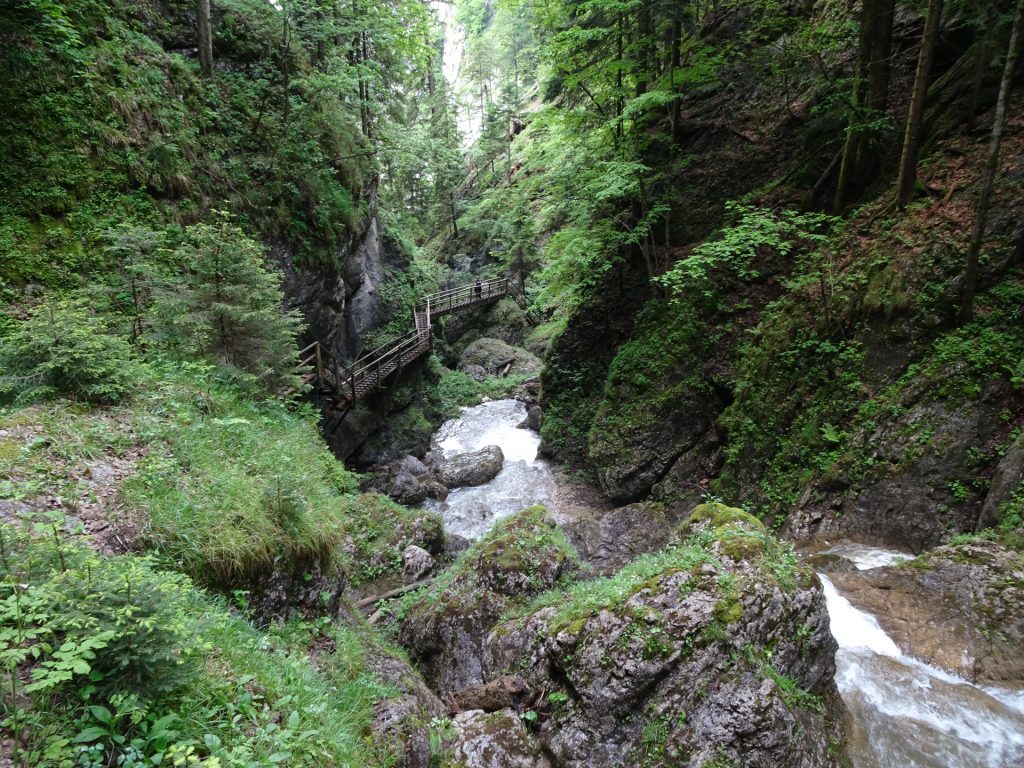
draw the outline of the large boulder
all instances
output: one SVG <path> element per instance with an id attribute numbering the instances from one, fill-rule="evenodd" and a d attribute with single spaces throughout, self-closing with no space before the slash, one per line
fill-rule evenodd
<path id="1" fill-rule="evenodd" d="M 447 488 L 441 484 L 431 471 L 420 459 L 410 455 L 389 463 L 375 471 L 371 481 L 372 487 L 403 505 L 416 507 L 428 497 L 443 498 L 447 495 Z"/>
<path id="2" fill-rule="evenodd" d="M 449 488 L 481 485 L 490 481 L 500 472 L 504 462 L 504 455 L 500 447 L 493 445 L 474 451 L 455 455 L 438 460 L 435 469 L 440 482 Z"/>
<path id="3" fill-rule="evenodd" d="M 580 584 L 564 593 L 553 593 L 520 617 L 504 620 L 489 633 L 484 650 L 484 674 L 490 679 L 517 670 L 533 688 L 549 692 L 539 719 L 538 739 L 555 764 L 564 768 L 606 768 L 650 762 L 696 768 L 712 763 L 770 768 L 835 766 L 842 735 L 835 730 L 837 699 L 833 682 L 835 649 L 822 589 L 813 573 L 798 566 L 791 549 L 777 541 L 748 516 L 720 505 L 709 505 L 678 534 L 686 541 L 636 560 L 614 576 Z"/>
<path id="4" fill-rule="evenodd" d="M 534 355 L 519 347 L 514 347 L 499 339 L 487 338 L 480 338 L 469 345 L 463 352 L 459 361 L 459 369 L 465 371 L 471 370 L 473 366 L 478 366 L 491 375 L 502 375 L 506 373 L 514 375 L 531 375 L 540 373 L 541 361 Z"/>
<path id="5" fill-rule="evenodd" d="M 459 768 L 549 768 L 550 764 L 530 735 L 517 713 L 510 709 L 504 709 L 490 714 L 479 710 L 461 713 L 453 719 L 454 742 L 450 764 Z"/>
<path id="6" fill-rule="evenodd" d="M 974 681 L 1016 688 L 1024 687 L 1024 567 L 1019 554 L 993 542 L 980 541 L 975 543 L 942 546 L 904 565 L 829 575 L 837 588 L 855 606 L 876 616 L 881 626 L 906 653 Z"/>
<path id="7" fill-rule="evenodd" d="M 433 689 L 443 696 L 483 684 L 481 659 L 483 639 L 506 610 L 551 587 L 576 570 L 575 553 L 543 507 L 533 507 L 503 521 L 494 530 L 464 553 L 456 563 L 431 586 L 404 600 L 398 625 L 398 639 L 409 651 Z"/>
<path id="8" fill-rule="evenodd" d="M 677 522 L 666 511 L 663 505 L 650 503 L 638 503 L 608 510 L 591 510 L 574 518 L 565 525 L 566 533 L 584 561 L 591 565 L 594 571 L 602 575 L 609 575 L 620 569 L 639 555 L 663 548 L 668 542 Z"/>

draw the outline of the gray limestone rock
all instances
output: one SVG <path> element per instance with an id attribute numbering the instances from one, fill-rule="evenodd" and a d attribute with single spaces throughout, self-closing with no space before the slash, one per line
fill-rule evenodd
<path id="1" fill-rule="evenodd" d="M 883 628 L 906 653 L 975 681 L 1015 688 L 1024 688 L 1024 612 L 1024 567 L 1018 554 L 993 542 L 983 541 L 969 544 L 942 546 L 905 565 L 829 575 L 837 587 L 855 606 L 874 614 Z"/>
<path id="2" fill-rule="evenodd" d="M 410 583 L 419 581 L 431 573 L 435 566 L 435 559 L 429 552 L 416 545 L 408 545 L 402 553 L 402 558 L 405 580 Z"/>
<path id="3" fill-rule="evenodd" d="M 550 763 L 533 740 L 517 713 L 509 709 L 503 709 L 489 714 L 479 710 L 461 713 L 454 718 L 452 723 L 456 734 L 453 750 L 453 763 L 462 768 L 549 768 Z"/>
<path id="4" fill-rule="evenodd" d="M 456 455 L 440 460 L 436 466 L 437 477 L 443 485 L 450 488 L 481 485 L 490 481 L 500 472 L 504 461 L 504 456 L 499 446 L 487 446 L 479 450 Z"/>
<path id="5" fill-rule="evenodd" d="M 697 768 L 711 762 L 768 768 L 830 768 L 840 763 L 831 746 L 842 742 L 834 723 L 841 721 L 833 680 L 835 648 L 820 582 L 811 572 L 795 565 L 758 523 L 720 505 L 705 505 L 707 514 L 686 530 L 702 531 L 704 546 L 692 544 L 666 550 L 649 570 L 590 584 L 571 598 L 496 625 L 484 643 L 483 670 L 488 681 L 516 670 L 532 688 L 557 694 L 557 704 L 542 718 L 537 737 L 554 763 L 562 768 L 607 768 L 642 764 L 642 756 L 655 749 L 667 764 Z M 597 605 L 585 598 L 587 592 L 603 595 Z"/>

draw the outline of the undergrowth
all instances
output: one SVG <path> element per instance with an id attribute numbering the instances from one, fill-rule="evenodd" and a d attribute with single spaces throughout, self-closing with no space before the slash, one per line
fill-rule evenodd
<path id="1" fill-rule="evenodd" d="M 188 765 L 216 768 L 270 766 L 387 765 L 389 757 L 368 745 L 363 736 L 371 717 L 374 700 L 389 693 L 363 666 L 369 640 L 358 629 L 321 623 L 259 632 L 217 600 L 208 597 L 181 574 L 165 571 L 151 558 L 132 556 L 101 558 L 81 548 L 4 525 L 0 529 L 3 571 L 0 586 L 0 659 L 4 680 L 3 727 L 20 735 L 13 756 L 16 765 L 46 767 Z M 314 636 L 331 643 L 334 652 L 313 665 L 306 650 Z"/>

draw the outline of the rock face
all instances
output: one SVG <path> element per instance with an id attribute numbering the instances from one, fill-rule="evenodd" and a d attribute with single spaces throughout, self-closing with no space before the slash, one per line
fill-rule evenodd
<path id="1" fill-rule="evenodd" d="M 528 323 L 525 313 L 513 299 L 507 297 L 494 304 L 486 313 L 483 321 L 482 336 L 497 339 L 514 346 L 522 346 Z"/>
<path id="2" fill-rule="evenodd" d="M 393 656 L 381 649 L 379 653 L 369 654 L 366 661 L 369 667 L 381 682 L 395 690 L 395 694 L 381 699 L 375 706 L 371 729 L 375 741 L 396 750 L 398 768 L 430 768 L 432 761 L 429 726 L 430 720 L 445 713 L 441 702 L 426 686 L 419 675 L 404 661 Z"/>
<path id="3" fill-rule="evenodd" d="M 806 489 L 798 509 L 791 514 L 783 533 L 801 541 L 848 538 L 881 545 L 900 544 L 917 553 L 940 543 L 950 530 L 964 530 L 976 515 L 967 511 L 981 501 L 971 485 L 971 475 L 965 469 L 969 447 L 989 444 L 1001 427 L 999 416 L 1006 398 L 1005 385 L 995 381 L 970 408 L 949 402 L 929 400 L 926 390 L 907 393 L 908 408 L 899 417 L 859 436 L 856 441 L 871 462 L 871 472 L 854 484 L 839 467 L 832 477 L 820 479 Z"/>
<path id="4" fill-rule="evenodd" d="M 623 404 L 607 398 L 596 414 L 588 443 L 590 458 L 595 464 L 602 490 L 613 502 L 622 503 L 642 498 L 667 474 L 680 457 L 703 443 L 723 405 L 713 394 L 687 391 L 678 396 L 670 409 L 655 412 L 654 398 L 649 402 L 632 403 L 636 410 L 650 414 L 646 419 L 623 418 Z M 676 375 L 682 380 L 692 375 L 692 371 L 680 370 Z"/>
<path id="5" fill-rule="evenodd" d="M 489 714 L 479 710 L 461 713 L 454 718 L 452 724 L 456 735 L 452 755 L 454 765 L 464 768 L 549 768 L 550 763 L 532 740 L 518 714 L 510 709 L 505 709 Z"/>
<path id="6" fill-rule="evenodd" d="M 980 527 L 995 527 L 1001 520 L 1000 510 L 1008 504 L 1024 485 L 1024 435 L 1023 433 L 1007 451 L 995 469 L 981 513 Z"/>
<path id="7" fill-rule="evenodd" d="M 459 361 L 459 369 L 466 371 L 477 365 L 490 375 L 501 375 L 507 370 L 508 374 L 530 375 L 540 373 L 541 361 L 526 350 L 512 346 L 501 340 L 485 337 L 472 342 L 463 352 Z"/>
<path id="8" fill-rule="evenodd" d="M 674 531 L 676 521 L 671 518 L 662 505 L 649 503 L 638 503 L 605 511 L 596 511 L 586 516 L 575 518 L 566 525 L 566 533 L 582 558 L 600 575 L 609 575 L 617 571 L 638 556 L 665 547 Z"/>
<path id="9" fill-rule="evenodd" d="M 375 215 L 364 231 L 342 244 L 335 256 L 335 265 L 296 265 L 293 255 L 283 247 L 274 248 L 271 257 L 284 274 L 283 290 L 286 297 L 286 308 L 300 309 L 308 329 L 301 340 L 304 345 L 318 339 L 328 352 L 340 359 L 349 359 L 360 352 L 365 334 L 389 320 L 389 311 L 379 289 L 385 280 L 389 266 L 402 265 L 398 249 L 382 237 Z"/>
<path id="10" fill-rule="evenodd" d="M 487 446 L 479 450 L 456 455 L 438 460 L 435 469 L 440 482 L 450 488 L 481 485 L 490 481 L 500 472 L 504 461 L 504 454 L 499 446 Z"/>
<path id="11" fill-rule="evenodd" d="M 479 710 L 491 712 L 507 708 L 524 708 L 532 692 L 524 679 L 517 674 L 499 677 L 484 684 L 457 692 L 452 698 L 455 707 L 458 711 Z"/>
<path id="12" fill-rule="evenodd" d="M 563 535 L 542 507 L 534 507 L 504 521 L 487 536 L 468 550 L 450 571 L 424 592 L 412 598 L 399 623 L 399 640 L 409 651 L 433 689 L 443 696 L 483 684 L 481 660 L 483 639 L 505 610 L 553 586 L 576 569 L 574 554 Z"/>
<path id="13" fill-rule="evenodd" d="M 840 735 L 832 731 L 821 706 L 834 703 L 834 642 L 819 580 L 812 573 L 797 566 L 790 550 L 774 541 L 755 520 L 720 505 L 711 505 L 681 533 L 688 542 L 635 561 L 613 578 L 583 583 L 531 613 L 498 624 L 485 640 L 483 669 L 488 679 L 517 670 L 533 688 L 549 692 L 537 736 L 553 763 L 564 768 L 599 768 L 654 763 L 698 767 L 709 763 L 768 767 L 837 765 L 833 747 Z"/>
<path id="14" fill-rule="evenodd" d="M 1014 688 L 1024 688 L 1024 658 L 1020 650 L 1024 645 L 1024 566 L 1018 554 L 991 541 L 940 547 L 905 565 L 862 571 L 830 574 L 830 578 L 853 605 L 874 614 L 883 628 L 906 653 L 980 683 L 991 683 Z"/>

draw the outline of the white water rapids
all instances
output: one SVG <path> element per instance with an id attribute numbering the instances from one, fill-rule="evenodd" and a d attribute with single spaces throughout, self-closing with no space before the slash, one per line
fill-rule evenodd
<path id="1" fill-rule="evenodd" d="M 882 630 L 876 618 L 853 607 L 821 573 L 832 632 L 839 646 L 836 656 L 836 684 L 850 713 L 849 749 L 855 768 L 1021 768 L 1024 764 L 1024 694 L 974 684 L 903 654 L 894 641 Z M 907 559 L 906 555 L 855 545 L 843 545 L 830 551 L 851 560 L 860 570 L 888 565 Z"/>
<path id="2" fill-rule="evenodd" d="M 903 654 L 874 617 L 853 607 L 836 589 L 826 576 L 822 576 L 832 632 L 838 641 L 836 683 L 849 711 L 849 752 L 855 768 L 1024 768 L 1024 693 L 976 685 Z M 555 481 L 550 467 L 537 457 L 540 436 L 530 430 L 516 428 L 526 416 L 526 407 L 514 400 L 500 400 L 465 409 L 460 417 L 445 423 L 435 435 L 435 448 L 448 456 L 496 444 L 501 447 L 506 459 L 502 471 L 493 481 L 479 487 L 454 489 L 445 502 L 428 502 L 428 507 L 442 513 L 447 530 L 474 540 L 480 537 L 498 520 L 534 504 L 552 505 L 555 497 Z M 894 565 L 909 556 L 856 544 L 840 544 L 829 552 L 850 560 L 860 569 Z"/>
<path id="3" fill-rule="evenodd" d="M 540 504 L 550 507 L 555 495 L 555 485 L 549 464 L 536 457 L 541 439 L 535 431 L 516 427 L 527 417 L 527 408 L 516 400 L 498 400 L 463 409 L 462 415 L 443 424 L 434 436 L 434 444 L 446 457 L 495 445 L 501 446 L 505 459 L 502 470 L 493 480 L 484 485 L 454 489 L 444 502 L 428 501 L 424 507 L 441 513 L 447 531 L 474 540 L 480 538 L 498 520 L 530 506 Z"/>

